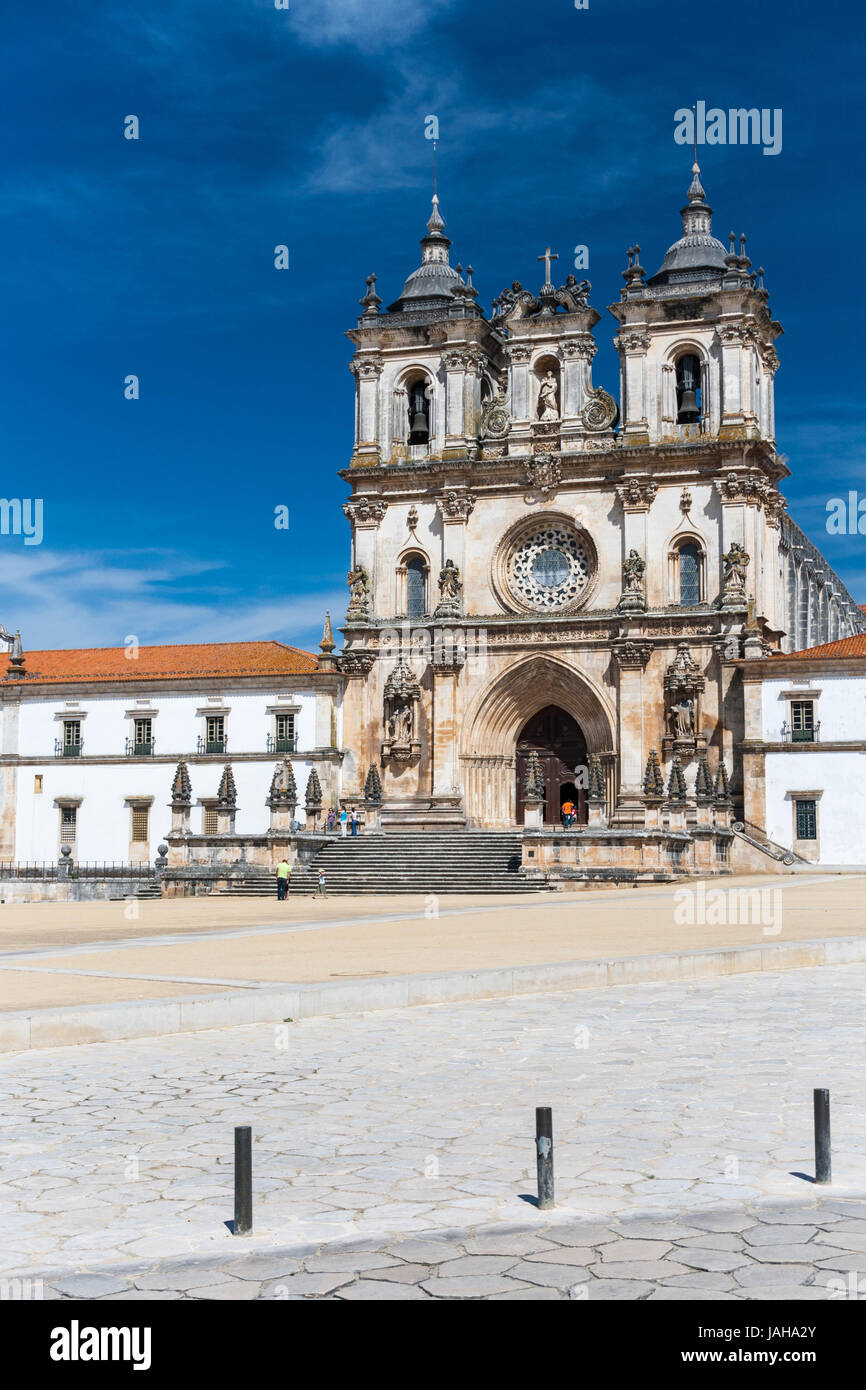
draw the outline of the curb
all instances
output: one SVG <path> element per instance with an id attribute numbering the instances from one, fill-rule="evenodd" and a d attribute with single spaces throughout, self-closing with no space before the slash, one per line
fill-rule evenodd
<path id="1" fill-rule="evenodd" d="M 736 974 L 866 963 L 866 936 L 862 936 L 568 962 L 348 981 L 277 985 L 202 996 L 75 1006 L 8 1013 L 0 1017 L 0 1054 L 94 1042 L 116 1041 L 267 1022 L 272 1023 L 436 1004 L 648 983 L 692 982 Z"/>

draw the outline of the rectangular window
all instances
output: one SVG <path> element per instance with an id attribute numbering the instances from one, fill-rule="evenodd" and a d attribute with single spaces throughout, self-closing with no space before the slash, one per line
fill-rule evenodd
<path id="1" fill-rule="evenodd" d="M 814 737 L 814 701 L 792 701 L 791 707 L 792 737 L 793 741 L 812 741 Z"/>
<path id="2" fill-rule="evenodd" d="M 43 775 L 37 773 L 34 777 L 34 794 L 42 794 L 43 790 Z"/>
<path id="3" fill-rule="evenodd" d="M 295 751 L 295 718 L 294 713 L 278 713 L 276 717 L 276 752 L 290 752 Z"/>
<path id="4" fill-rule="evenodd" d="M 817 803 L 813 798 L 795 801 L 796 825 L 796 836 L 798 840 L 817 840 L 817 820 L 816 809 Z"/>
<path id="5" fill-rule="evenodd" d="M 74 846 L 77 833 L 77 807 L 61 807 L 60 824 L 61 844 L 68 844 Z"/>
<path id="6" fill-rule="evenodd" d="M 206 835 L 216 834 L 218 829 L 218 822 L 217 818 L 218 814 L 216 803 L 203 806 L 203 833 Z"/>
<path id="7" fill-rule="evenodd" d="M 225 751 L 225 716 L 206 716 L 206 753 L 221 753 Z"/>
<path id="8" fill-rule="evenodd" d="M 131 841 L 136 842 L 146 842 L 148 838 L 148 827 L 149 809 L 148 805 L 132 806 L 132 826 Z"/>

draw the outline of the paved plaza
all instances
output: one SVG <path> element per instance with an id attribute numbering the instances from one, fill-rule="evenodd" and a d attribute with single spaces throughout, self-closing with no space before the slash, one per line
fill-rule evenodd
<path id="1" fill-rule="evenodd" d="M 863 1085 L 865 965 L 847 965 L 686 983 L 628 986 L 263 1025 L 9 1055 L 1 1060 L 2 1274 L 7 1280 L 42 1279 L 45 1298 L 341 1298 L 830 1299 L 866 1294 L 866 1110 Z M 255 1229 L 249 1238 L 230 1235 L 234 1125 L 253 1126 Z M 534 1108 L 553 1106 L 557 1207 L 548 1214 L 535 1209 Z M 818 1190 L 812 1182 L 812 1088 L 831 1088 L 834 1183 Z"/>
<path id="2" fill-rule="evenodd" d="M 863 875 L 816 875 L 728 879 L 630 888 L 508 896 L 370 896 L 347 899 L 296 897 L 288 901 L 208 899 L 0 906 L 0 1018 L 8 1012 L 106 1003 L 239 994 L 273 985 L 404 976 L 759 945 L 769 946 L 866 934 Z M 683 894 L 694 907 L 690 920 Z"/>

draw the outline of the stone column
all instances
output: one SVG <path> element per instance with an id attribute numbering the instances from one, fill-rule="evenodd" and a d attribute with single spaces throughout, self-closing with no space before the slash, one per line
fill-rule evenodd
<path id="1" fill-rule="evenodd" d="M 509 454 L 522 454 L 530 452 L 531 419 L 530 421 L 531 399 L 529 368 L 531 353 L 530 348 L 521 344 L 511 344 L 504 349 L 509 363 L 509 381 L 508 406 L 512 419 L 512 423 L 508 443 Z"/>
<path id="2" fill-rule="evenodd" d="M 466 356 L 464 352 L 459 350 L 449 350 L 443 354 L 442 360 L 446 374 L 446 399 L 444 457 L 459 457 L 465 452 L 465 422 L 464 418 L 465 398 Z"/>
<path id="3" fill-rule="evenodd" d="M 618 740 L 620 764 L 620 784 L 617 804 L 611 824 L 625 826 L 643 823 L 644 811 L 642 792 L 643 756 L 643 673 L 652 652 L 651 645 L 645 641 L 635 640 L 626 636 L 615 644 L 613 653 L 618 669 Z"/>
<path id="4" fill-rule="evenodd" d="M 652 564 L 649 549 L 648 526 L 648 514 L 654 498 L 658 491 L 657 484 L 647 479 L 631 479 L 616 488 L 616 495 L 623 511 L 622 541 L 623 545 L 623 565 L 632 551 L 636 551 L 638 556 L 645 562 L 643 602 L 630 601 L 624 591 L 620 604 L 621 611 L 640 611 L 646 608 L 648 600 L 651 606 L 661 602 L 660 586 L 663 582 L 664 565 Z"/>
<path id="5" fill-rule="evenodd" d="M 378 354 L 358 356 L 350 365 L 357 382 L 357 438 L 354 457 L 361 465 L 378 462 L 380 457 L 379 436 L 379 413 L 378 404 L 379 380 L 382 369 L 382 360 Z"/>
<path id="6" fill-rule="evenodd" d="M 458 768 L 457 764 L 459 732 L 457 713 L 458 686 L 459 674 L 465 660 L 463 648 L 459 640 L 459 632 L 434 628 L 434 644 L 431 667 L 433 675 L 432 718 L 433 736 L 432 777 L 432 792 L 434 796 L 453 796 L 458 788 Z"/>
<path id="7" fill-rule="evenodd" d="M 624 328 L 614 341 L 622 356 L 623 374 L 623 420 L 622 431 L 625 444 L 649 444 L 647 395 L 646 388 L 648 337 L 645 333 L 634 329 Z"/>
<path id="8" fill-rule="evenodd" d="M 723 439 L 727 436 L 742 437 L 744 422 L 742 378 L 743 374 L 743 331 L 739 323 L 728 322 L 722 324 L 717 330 L 722 356 L 722 396 L 724 405 L 718 437 Z"/>
<path id="9" fill-rule="evenodd" d="M 372 609 L 377 615 L 385 617 L 390 616 L 386 611 L 380 611 L 378 597 L 381 591 L 383 607 L 387 607 L 389 587 L 384 576 L 378 575 L 378 549 L 377 545 L 379 525 L 387 510 L 387 502 L 380 498 L 356 495 L 343 504 L 343 510 L 352 527 L 352 542 L 353 568 L 363 568 L 370 579 L 372 590 Z"/>
<path id="10" fill-rule="evenodd" d="M 436 499 L 437 508 L 443 523 L 443 534 L 441 564 L 443 568 L 449 559 L 456 565 L 462 581 L 465 575 L 465 546 L 466 528 L 475 505 L 475 499 L 464 486 L 458 486 L 447 490 Z M 438 576 L 431 576 L 431 584 L 435 582 Z"/>

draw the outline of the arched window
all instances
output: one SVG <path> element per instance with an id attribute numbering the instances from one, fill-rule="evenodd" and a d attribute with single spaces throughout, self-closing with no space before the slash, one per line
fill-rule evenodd
<path id="1" fill-rule="evenodd" d="M 686 353 L 677 360 L 676 369 L 677 423 L 693 423 L 699 421 L 702 413 L 701 396 L 701 372 L 700 359 L 694 354 Z"/>
<path id="2" fill-rule="evenodd" d="M 706 574 L 706 553 L 700 538 L 694 535 L 685 534 L 675 538 L 669 551 L 669 603 L 679 607 L 694 607 L 706 602 L 707 587 Z"/>
<path id="3" fill-rule="evenodd" d="M 426 612 L 426 591 L 427 569 L 423 559 L 419 556 L 412 556 L 408 561 L 406 567 L 406 615 L 410 618 L 422 618 Z"/>
<path id="4" fill-rule="evenodd" d="M 410 445 L 427 445 L 430 440 L 430 392 L 427 380 L 421 377 L 408 384 L 408 407 L 409 441 Z"/>
<path id="5" fill-rule="evenodd" d="M 693 542 L 687 542 L 679 548 L 679 602 L 683 607 L 699 605 L 701 601 L 701 558 L 698 546 Z"/>

